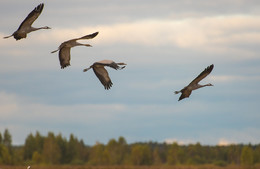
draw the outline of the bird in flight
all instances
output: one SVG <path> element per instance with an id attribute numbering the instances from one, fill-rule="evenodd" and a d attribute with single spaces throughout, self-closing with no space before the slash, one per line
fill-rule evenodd
<path id="1" fill-rule="evenodd" d="M 210 83 L 203 85 L 197 84 L 208 75 L 210 74 L 214 67 L 213 63 L 212 65 L 209 66 L 196 77 L 189 85 L 185 87 L 181 90 L 179 91 L 175 91 L 175 94 L 177 94 L 181 92 L 182 93 L 181 96 L 180 96 L 178 101 L 179 101 L 190 96 L 193 90 L 194 90 L 207 86 L 214 86 Z"/>
<path id="2" fill-rule="evenodd" d="M 106 90 L 108 90 L 112 87 L 112 83 L 113 84 L 105 67 L 106 66 L 110 67 L 116 70 L 125 68 L 125 66 L 120 67 L 119 65 L 127 65 L 124 63 L 115 63 L 114 61 L 110 60 L 103 60 L 101 61 L 95 62 L 95 63 L 90 66 L 90 67 L 83 70 L 83 72 L 85 72 L 92 68 L 95 74 L 103 85 Z"/>
<path id="3" fill-rule="evenodd" d="M 64 42 L 59 46 L 57 50 L 51 52 L 51 53 L 55 53 L 55 52 L 59 51 L 59 58 L 61 69 L 63 69 L 68 66 L 70 66 L 70 58 L 71 60 L 70 52 L 71 48 L 77 46 L 84 46 L 91 47 L 91 45 L 89 44 L 82 44 L 76 41 L 78 40 L 91 39 L 97 36 L 98 34 L 98 32 L 95 32 L 95 33 L 87 35 L 82 37 L 69 40 Z"/>
<path id="4" fill-rule="evenodd" d="M 12 35 L 4 37 L 5 39 L 13 36 L 16 40 L 19 40 L 23 38 L 26 38 L 28 33 L 42 29 L 51 29 L 51 28 L 47 26 L 36 28 L 32 27 L 33 22 L 38 18 L 42 11 L 44 7 L 44 4 L 42 3 L 35 7 L 34 10 L 29 13 L 29 14 L 20 25 L 19 27 Z"/>

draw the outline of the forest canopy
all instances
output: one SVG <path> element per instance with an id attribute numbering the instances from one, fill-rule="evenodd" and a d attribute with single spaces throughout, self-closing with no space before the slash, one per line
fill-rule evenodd
<path id="1" fill-rule="evenodd" d="M 34 134 L 31 133 L 26 137 L 24 145 L 16 146 L 12 146 L 12 137 L 7 128 L 2 134 L 0 131 L 0 165 L 14 165 L 41 164 L 58 165 L 62 164 L 79 165 L 83 164 L 92 165 L 173 165 L 189 165 L 212 164 L 223 166 L 231 164 L 250 166 L 260 163 L 260 144 L 254 145 L 249 144 L 245 145 L 241 144 L 233 144 L 225 146 L 214 145 L 216 146 L 201 145 L 200 143 L 185 145 L 180 145 L 175 142 L 171 144 L 152 142 L 143 142 L 128 144 L 124 137 L 120 137 L 117 139 L 110 139 L 107 144 L 97 143 L 92 146 L 85 145 L 84 141 L 79 139 L 72 134 L 68 139 L 59 134 L 55 135 L 53 132 L 49 132 L 46 137 L 37 132 Z"/>

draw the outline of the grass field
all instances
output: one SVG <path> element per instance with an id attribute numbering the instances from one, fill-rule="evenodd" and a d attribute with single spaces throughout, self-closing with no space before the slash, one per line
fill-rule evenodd
<path id="1" fill-rule="evenodd" d="M 160 166 L 94 166 L 82 165 L 78 166 L 68 165 L 61 165 L 43 166 L 38 166 L 34 165 L 36 166 L 31 166 L 31 169 L 260 169 L 260 165 L 256 165 L 251 167 L 247 167 L 234 165 L 231 165 L 223 167 L 212 165 L 205 165 L 187 166 L 170 166 L 166 165 Z M 27 169 L 27 166 L 0 166 L 0 169 Z"/>

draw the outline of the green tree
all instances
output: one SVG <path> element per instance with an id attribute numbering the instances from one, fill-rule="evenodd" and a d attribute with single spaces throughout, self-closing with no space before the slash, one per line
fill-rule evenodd
<path id="1" fill-rule="evenodd" d="M 33 152 L 35 152 L 37 148 L 35 143 L 35 139 L 32 133 L 30 133 L 27 137 L 25 141 L 24 150 L 24 159 L 27 160 L 31 160 L 32 158 Z"/>
<path id="2" fill-rule="evenodd" d="M 260 163 L 260 144 L 258 145 L 257 145 L 254 151 L 254 163 Z"/>
<path id="3" fill-rule="evenodd" d="M 118 164 L 118 156 L 117 152 L 118 146 L 117 141 L 115 139 L 111 139 L 108 143 L 106 147 L 105 148 L 105 153 L 108 159 L 109 163 L 109 164 L 113 165 Z"/>
<path id="4" fill-rule="evenodd" d="M 113 165 L 117 165 L 122 164 L 124 159 L 127 152 L 127 144 L 124 138 L 122 137 L 120 137 L 117 142 L 115 139 L 112 139 L 110 140 L 105 148 L 105 153 L 108 159 L 109 163 L 109 164 Z"/>
<path id="5" fill-rule="evenodd" d="M 24 148 L 24 160 L 31 160 L 34 152 L 37 152 L 41 154 L 43 149 L 44 139 L 44 137 L 37 131 L 35 135 L 35 136 L 31 133 L 28 135 L 25 141 Z"/>
<path id="6" fill-rule="evenodd" d="M 70 163 L 75 163 L 73 164 L 77 163 L 80 164 L 78 163 L 83 163 L 84 157 L 85 153 L 84 155 L 85 146 L 83 141 L 78 141 L 78 139 L 72 134 L 71 133 L 70 138 L 68 143 L 67 152 L 67 156 Z"/>
<path id="7" fill-rule="evenodd" d="M 128 146 L 126 141 L 124 137 L 123 138 L 122 136 L 118 138 L 118 156 L 117 160 L 118 164 L 122 164 L 124 163 L 128 153 Z"/>
<path id="8" fill-rule="evenodd" d="M 71 157 L 69 160 L 67 154 L 68 154 L 67 151 L 68 143 L 65 137 L 64 139 L 60 133 L 57 137 L 56 135 L 56 142 L 59 147 L 61 155 L 60 159 L 60 163 L 63 164 L 68 163 L 71 161 Z"/>
<path id="9" fill-rule="evenodd" d="M 252 148 L 248 146 L 244 146 L 242 150 L 241 156 L 240 161 L 241 159 L 241 164 L 246 166 L 250 166 L 253 165 L 254 160 L 253 157 L 253 152 Z"/>
<path id="10" fill-rule="evenodd" d="M 42 156 L 39 152 L 35 151 L 32 156 L 32 159 L 33 163 L 38 164 L 42 163 L 43 161 Z"/>
<path id="11" fill-rule="evenodd" d="M 59 147 L 57 143 L 56 142 L 55 137 L 53 133 L 49 132 L 48 135 L 48 137 L 44 140 L 43 153 L 43 158 L 45 162 L 45 163 L 50 164 L 59 164 L 60 162 L 61 155 Z"/>
<path id="12" fill-rule="evenodd" d="M 178 154 L 179 148 L 178 144 L 177 143 L 173 143 L 169 149 L 167 157 L 167 163 L 171 165 L 174 165 L 179 164 Z"/>
<path id="13" fill-rule="evenodd" d="M 89 160 L 89 164 L 94 165 L 103 165 L 108 164 L 108 162 L 104 152 L 105 148 L 106 147 L 102 144 L 97 142 L 94 146 L 91 147 Z"/>
<path id="14" fill-rule="evenodd" d="M 131 159 L 133 164 L 136 165 L 148 165 L 152 164 L 152 155 L 150 147 L 147 145 L 135 144 L 137 145 L 133 145 L 131 149 Z"/>
<path id="15" fill-rule="evenodd" d="M 153 152 L 153 164 L 156 165 L 161 165 L 162 163 L 162 161 L 159 149 L 160 148 L 156 147 Z"/>
<path id="16" fill-rule="evenodd" d="M 11 148 L 12 143 L 12 139 L 11 135 L 8 130 L 9 129 L 5 129 L 4 133 L 3 142 L 3 143 L 8 149 Z"/>
<path id="17" fill-rule="evenodd" d="M 44 141 L 44 138 L 37 130 L 36 133 L 34 137 L 35 147 L 35 151 L 40 152 L 38 153 L 42 153 Z"/>
<path id="18" fill-rule="evenodd" d="M 11 156 L 8 149 L 5 145 L 1 144 L 0 145 L 0 164 L 5 164 L 10 165 L 11 163 Z"/>
<path id="19" fill-rule="evenodd" d="M 233 144 L 229 146 L 228 145 L 227 156 L 228 163 L 233 164 L 237 164 L 237 166 L 240 162 L 240 147 L 237 145 Z"/>
<path id="20" fill-rule="evenodd" d="M 0 133 L 0 144 L 4 143 L 3 142 L 3 140 L 1 132 Z"/>

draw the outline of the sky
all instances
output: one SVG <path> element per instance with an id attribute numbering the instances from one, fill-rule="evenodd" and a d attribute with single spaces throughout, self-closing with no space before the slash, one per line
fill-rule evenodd
<path id="1" fill-rule="evenodd" d="M 75 0 L 29 0 L 25 1 L 3 0 L 0 3 L 0 37 L 10 35 L 16 30 L 27 15 L 40 3 L 45 4 L 42 14 L 33 24 L 34 27 L 48 26 L 53 29 L 41 30 L 28 34 L 27 38 L 17 41 L 13 38 L 6 39 L 0 38 L 0 130 L 2 134 L 5 128 L 10 131 L 14 145 L 24 144 L 26 137 L 31 133 L 38 131 L 44 136 L 50 131 L 68 138 L 71 133 L 79 139 L 83 139 L 86 145 L 93 145 L 97 142 L 106 143 L 111 139 L 123 136 L 128 143 L 152 141 L 183 144 L 200 143 L 204 145 L 222 145 L 244 143 L 260 144 L 260 113 L 259 108 L 260 96 L 260 0 L 221 0 L 217 1 L 199 0 Z M 105 59 L 127 63 L 126 68 L 121 70 L 107 69 L 114 85 L 110 90 L 105 90 L 92 70 L 83 73 L 83 69 L 96 62 Z M 79 41 L 83 43 L 90 43 L 93 47 L 76 47 L 71 49 L 71 66 L 64 69 L 60 68 L 58 57 L 58 53 L 50 54 L 64 41 L 96 32 L 100 32 L 94 39 Z M 211 83 L 215 86 L 202 88 L 192 92 L 191 96 L 181 101 L 177 101 L 180 95 L 175 95 L 173 91 L 180 90 L 187 85 L 202 71 L 210 64 L 214 64 L 214 68 L 210 75 L 203 79 L 200 84 Z"/>

